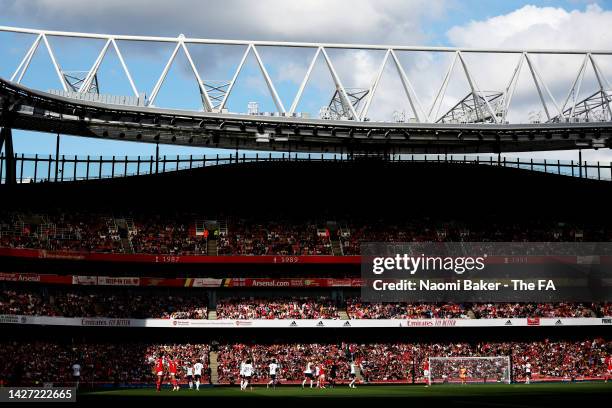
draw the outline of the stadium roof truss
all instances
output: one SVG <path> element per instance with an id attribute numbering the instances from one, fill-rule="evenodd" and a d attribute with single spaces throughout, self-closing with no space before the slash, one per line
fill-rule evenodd
<path id="1" fill-rule="evenodd" d="M 341 93 L 336 89 L 328 106 L 329 112 L 329 117 L 325 117 L 325 119 L 340 120 L 349 120 L 351 117 L 351 109 L 344 100 Z M 369 92 L 367 89 L 347 88 L 346 93 L 354 111 L 359 112 L 360 110 L 361 102 L 365 99 Z"/>
<path id="2" fill-rule="evenodd" d="M 62 71 L 64 77 L 68 85 L 70 90 L 74 92 L 80 92 L 82 86 L 88 75 L 88 71 Z M 99 94 L 99 87 L 98 82 L 97 75 L 94 75 L 92 80 L 87 88 L 81 91 L 85 93 L 90 93 Z"/>
<path id="3" fill-rule="evenodd" d="M 570 149 L 591 146 L 609 146 L 611 135 L 611 87 L 597 61 L 596 56 L 612 56 L 612 51 L 592 50 L 556 50 L 484 49 L 346 44 L 201 39 L 184 37 L 154 37 L 77 33 L 17 28 L 0 26 L 0 31 L 34 35 L 34 40 L 8 81 L 0 80 L 1 119 L 4 126 L 79 135 L 159 143 L 188 144 L 228 148 L 329 152 L 382 150 L 397 152 L 456 153 Z M 280 97 L 259 50 L 265 47 L 305 48 L 314 50 L 314 54 L 293 100 L 287 106 Z M 253 55 L 279 115 L 271 117 L 227 113 L 227 102 L 249 55 Z M 138 90 L 117 41 L 132 41 L 174 44 L 174 48 L 146 101 Z M 430 107 L 424 107 L 399 59 L 397 53 L 423 52 L 452 53 L 451 63 Z M 184 54 L 202 99 L 202 111 L 160 109 L 154 103 L 179 52 Z M 383 72 L 389 63 L 394 66 L 414 116 L 410 122 L 374 122 L 369 120 L 368 113 L 379 86 Z M 384 56 L 368 88 L 356 91 L 345 87 L 328 53 L 330 49 L 384 51 Z M 190 44 L 239 45 L 245 48 L 236 70 L 229 81 L 203 80 L 188 49 Z M 329 107 L 334 113 L 326 120 L 295 117 L 295 113 L 316 63 L 322 58 L 336 88 Z M 482 91 L 464 57 L 468 53 L 487 54 L 517 54 L 519 58 L 506 87 L 499 91 Z M 66 37 L 105 41 L 90 70 L 75 77 L 60 68 L 48 37 Z M 563 104 L 557 102 L 532 57 L 541 54 L 583 56 L 583 62 Z M 546 117 L 545 123 L 510 124 L 506 117 L 517 86 L 519 74 L 525 64 Z M 79 94 L 95 94 L 99 91 L 97 75 L 109 48 L 115 51 L 134 96 L 121 99 L 83 98 Z M 53 95 L 20 86 L 36 51 L 41 46 L 46 48 L 63 90 Z M 460 66 L 470 90 L 469 94 L 443 115 L 438 115 L 455 66 Z M 584 101 L 578 100 L 587 67 L 593 69 L 599 90 Z"/>
<path id="4" fill-rule="evenodd" d="M 477 95 L 470 93 L 460 101 L 445 114 L 436 121 L 438 123 L 455 123 L 459 124 L 466 123 L 494 123 L 497 117 L 501 115 L 501 110 L 503 106 L 503 93 L 494 91 L 484 92 L 484 91 Z M 493 114 L 490 113 L 486 106 L 487 104 L 492 107 Z"/>

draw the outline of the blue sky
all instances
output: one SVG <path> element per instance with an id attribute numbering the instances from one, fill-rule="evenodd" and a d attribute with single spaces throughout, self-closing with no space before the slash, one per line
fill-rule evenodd
<path id="1" fill-rule="evenodd" d="M 230 0 L 223 2 L 187 0 L 174 2 L 134 0 L 130 2 L 111 0 L 104 2 L 76 0 L 0 0 L 0 25 L 71 31 L 173 36 L 183 33 L 191 37 L 293 41 L 309 41 L 435 45 L 487 45 L 487 29 L 493 38 L 504 34 L 503 43 L 523 47 L 536 44 L 548 35 L 556 39 L 555 30 L 572 31 L 571 41 L 550 44 L 549 48 L 573 48 L 588 47 L 612 49 L 609 37 L 601 37 L 602 22 L 611 22 L 612 1 L 551 0 L 535 1 L 436 0 L 332 1 L 317 0 L 288 2 L 272 0 L 253 2 Z M 312 56 L 312 51 L 261 49 L 261 54 L 284 104 L 288 108 Z M 171 51 L 171 45 L 120 44 L 120 47 L 140 92 L 149 94 Z M 170 72 L 156 102 L 157 106 L 196 109 L 200 106 L 199 92 L 181 54 Z M 227 105 L 231 111 L 245 112 L 248 101 L 257 100 L 262 111 L 275 110 L 255 61 L 251 56 Z M 194 47 L 190 49 L 200 73 L 205 79 L 230 79 L 243 51 L 229 47 Z M 62 138 L 62 153 L 85 155 L 150 155 L 155 151 L 152 145 L 91 140 L 66 136 Z M 88 70 L 103 44 L 99 41 L 82 42 L 50 38 L 51 45 L 63 70 Z M 345 86 L 367 87 L 370 76 L 355 74 L 353 67 L 374 70 L 381 56 L 374 54 L 329 53 L 337 67 Z M 333 91 L 331 80 L 320 60 L 298 110 L 316 116 L 320 107 L 326 104 Z M 10 77 L 34 38 L 29 36 L 0 33 L 0 77 Z M 23 81 L 24 85 L 44 90 L 59 89 L 59 82 L 44 48 L 40 47 Z M 121 95 L 130 94 L 129 85 L 114 53 L 109 52 L 99 74 L 102 93 Z M 55 135 L 15 131 L 14 137 L 15 150 L 20 153 L 51 154 L 55 149 Z M 210 154 L 210 150 L 161 146 L 162 154 Z M 377 109 L 383 119 L 390 117 L 390 104 L 385 98 Z M 592 158 L 610 157 L 607 152 L 592 152 Z M 417 69 L 420 63 L 405 60 L 407 67 Z M 388 85 L 391 90 L 394 84 L 390 78 Z"/>

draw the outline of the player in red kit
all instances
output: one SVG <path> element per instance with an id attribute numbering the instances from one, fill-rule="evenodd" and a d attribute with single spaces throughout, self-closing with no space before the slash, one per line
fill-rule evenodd
<path id="1" fill-rule="evenodd" d="M 429 363 L 429 359 L 425 359 L 423 365 L 423 371 L 426 383 L 426 387 L 432 386 L 431 385 L 430 368 Z"/>
<path id="2" fill-rule="evenodd" d="M 157 380 L 156 381 L 156 388 L 158 392 L 161 390 L 162 378 L 163 378 L 164 364 L 163 357 L 161 354 L 155 361 L 155 369 L 154 369 Z"/>
<path id="3" fill-rule="evenodd" d="M 319 369 L 319 377 L 318 381 L 319 385 L 319 388 L 326 388 L 325 385 L 325 378 L 326 380 L 325 371 L 325 367 L 323 363 L 321 363 Z"/>
<path id="4" fill-rule="evenodd" d="M 607 366 L 607 372 L 605 378 L 605 382 L 607 383 L 609 378 L 611 378 L 612 376 L 612 355 L 610 355 L 605 359 L 605 363 Z"/>
<path id="5" fill-rule="evenodd" d="M 178 391 L 179 389 L 177 378 L 177 365 L 175 360 L 169 357 L 168 362 L 168 368 L 170 375 L 171 382 L 173 387 L 173 391 Z"/>

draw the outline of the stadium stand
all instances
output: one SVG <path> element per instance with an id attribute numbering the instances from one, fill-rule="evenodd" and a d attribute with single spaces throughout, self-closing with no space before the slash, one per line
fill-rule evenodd
<path id="1" fill-rule="evenodd" d="M 27 288 L 13 286 L 0 290 L 0 314 L 15 315 L 30 315 L 76 317 L 146 318 L 206 319 L 208 312 L 208 300 L 205 293 L 192 294 L 178 293 L 173 294 L 152 290 L 142 290 L 138 291 L 121 289 L 105 290 L 87 290 L 76 288 L 65 289 L 44 287 L 36 288 L 31 286 Z"/>
<path id="2" fill-rule="evenodd" d="M 510 355 L 515 381 L 523 381 L 527 362 L 531 362 L 537 381 L 602 379 L 605 372 L 604 360 L 611 352 L 610 331 L 600 318 L 596 326 L 414 328 L 361 329 L 352 319 L 475 319 L 547 317 L 610 317 L 610 303 L 370 303 L 359 300 L 357 286 L 341 283 L 359 279 L 359 263 L 345 263 L 348 256 L 359 254 L 362 241 L 497 241 L 608 242 L 612 236 L 609 221 L 597 216 L 596 211 L 572 212 L 583 201 L 576 197 L 597 196 L 609 201 L 609 188 L 601 189 L 585 180 L 559 179 L 498 169 L 407 167 L 355 162 L 337 166 L 326 162 L 315 166 L 293 163 L 242 165 L 141 178 L 57 185 L 27 185 L 17 195 L 12 188 L 2 189 L 12 199 L 0 216 L 0 247 L 38 249 L 28 258 L 3 251 L 1 272 L 13 279 L 12 273 L 53 274 L 69 278 L 60 285 L 18 281 L 0 284 L 0 315 L 7 317 L 1 327 L 6 336 L 0 344 L 0 359 L 10 362 L 0 369 L 3 383 L 29 384 L 45 382 L 70 383 L 70 364 L 81 361 L 84 382 L 112 384 L 154 384 L 152 359 L 163 351 L 189 363 L 204 358 L 212 383 L 238 383 L 239 366 L 247 357 L 255 360 L 255 381 L 267 380 L 267 365 L 273 357 L 280 361 L 282 383 L 301 382 L 306 361 L 337 366 L 337 380 L 347 382 L 351 360 L 362 366 L 361 378 L 370 383 L 423 382 L 423 363 L 427 357 Z M 75 317 L 172 318 L 206 319 L 209 312 L 217 319 L 232 319 L 227 328 L 201 329 L 212 322 L 199 320 L 200 327 L 182 329 L 175 320 L 164 327 L 133 327 L 47 326 L 44 330 L 14 318 L 15 314 Z M 346 319 L 350 329 L 281 327 L 251 328 L 241 319 L 321 319 Z M 70 284 L 70 277 L 79 276 L 141 277 L 140 287 Z M 251 278 L 290 281 L 294 276 L 299 287 L 239 287 Z M 388 193 L 398 191 L 397 180 L 409 180 L 413 200 L 388 200 Z M 156 256 L 139 258 L 63 256 L 70 252 L 102 254 L 148 254 Z M 177 263 L 177 256 L 200 255 L 196 262 Z M 332 259 L 326 263 L 307 263 L 308 256 Z M 364 179 L 376 181 L 368 194 L 364 194 Z M 316 286 L 325 278 L 337 278 L 333 286 Z M 261 255 L 279 255 L 278 259 L 258 263 Z M 172 287 L 160 287 L 163 278 L 174 279 Z M 215 254 L 222 258 L 218 263 L 206 264 Z M 283 186 L 299 184 L 303 182 L 289 193 Z M 213 277 L 220 282 L 193 282 Z M 33 353 L 42 357 L 30 362 L 28 356 Z M 226 259 L 235 254 L 240 260 Z M 571 188 L 574 194 L 561 194 Z"/>
<path id="3" fill-rule="evenodd" d="M 339 318 L 338 309 L 336 305 L 329 299 L 322 297 L 315 298 L 297 297 L 285 297 L 283 298 L 235 298 L 219 299 L 216 308 L 218 319 L 335 319 Z"/>
<path id="4" fill-rule="evenodd" d="M 328 295 L 292 296 L 285 290 L 284 296 L 258 297 L 227 297 L 228 292 L 213 296 L 218 300 L 212 305 L 216 312 L 216 318 L 237 320 L 248 319 L 339 319 L 341 312 L 345 310 L 349 319 L 475 319 L 540 317 L 544 318 L 605 317 L 612 315 L 611 303 L 464 303 L 374 303 L 362 301 L 348 292 L 345 301 L 331 300 L 331 290 Z M 195 289 L 161 288 L 148 288 L 130 289 L 118 287 L 107 289 L 100 287 L 2 283 L 0 287 L 0 314 L 77 317 L 192 319 L 206 319 L 210 304 L 207 291 Z M 345 291 L 335 288 L 337 294 Z"/>
<path id="5" fill-rule="evenodd" d="M 227 233 L 222 235 L 219 244 L 219 254 L 236 255 L 328 255 L 332 254 L 329 233 L 321 233 L 322 230 L 313 224 L 292 225 L 291 223 L 273 221 L 262 224 L 242 220 L 227 223 Z"/>
<path id="6" fill-rule="evenodd" d="M 442 319 L 445 318 L 468 318 L 468 309 L 463 305 L 449 303 L 443 304 L 434 304 L 422 303 L 418 304 L 398 303 L 374 303 L 362 302 L 359 298 L 353 297 L 346 300 L 347 313 L 351 319 L 411 319 L 434 318 Z"/>
<path id="7" fill-rule="evenodd" d="M 324 225 L 329 221 L 286 220 L 282 221 L 271 220 L 264 222 L 247 219 L 223 223 L 227 227 L 222 231 L 206 231 L 218 237 L 218 255 L 333 255 L 331 239 L 339 239 L 342 255 L 360 255 L 360 242 L 556 242 L 611 241 L 612 231 L 601 226 L 557 220 L 518 223 L 510 222 L 481 223 L 478 219 L 466 219 L 462 221 L 379 219 L 364 220 L 360 227 L 356 224 L 347 227 L 345 223 L 336 221 L 341 217 L 329 215 L 335 224 L 344 225 L 332 232 Z M 207 255 L 208 236 L 196 235 L 196 222 L 207 217 L 203 214 L 187 213 L 171 216 L 129 214 L 118 216 L 107 214 L 75 214 L 61 213 L 56 215 L 11 213 L 2 215 L 0 219 L 0 246 L 11 248 L 37 248 L 62 251 L 76 251 L 110 253 L 134 252 L 148 254 L 189 255 Z M 122 238 L 126 238 L 129 245 L 123 245 Z M 126 219 L 131 221 L 127 227 Z"/>
<path id="8" fill-rule="evenodd" d="M 13 342 L 2 342 L 0 354 L 5 362 L 0 369 L 1 380 L 6 384 L 39 385 L 43 383 L 66 384 L 73 384 L 71 365 L 78 363 L 81 367 L 81 381 L 85 384 L 107 383 L 112 385 L 129 384 L 149 384 L 154 382 L 153 363 L 155 357 L 161 355 L 170 356 L 178 361 L 180 376 L 184 379 L 185 371 L 183 367 L 186 363 L 193 364 L 198 360 L 204 365 L 203 382 L 208 382 L 210 378 L 208 361 L 209 355 L 209 346 L 205 344 L 138 343 L 120 342 L 116 344 L 100 343 L 82 343 L 68 344 L 38 341 L 28 344 Z"/>
<path id="9" fill-rule="evenodd" d="M 450 303 L 378 303 L 364 302 L 350 294 L 344 301 L 336 301 L 327 296 L 291 296 L 286 291 L 284 296 L 260 297 L 227 297 L 227 291 L 213 304 L 217 319 L 338 319 L 345 309 L 349 319 L 475 319 L 540 317 L 544 318 L 605 317 L 612 315 L 611 303 L 468 303 L 462 304 Z M 129 289 L 118 287 L 111 289 L 59 285 L 51 286 L 32 284 L 5 284 L 0 284 L 0 314 L 75 317 L 206 319 L 210 305 L 207 293 L 196 289 Z"/>

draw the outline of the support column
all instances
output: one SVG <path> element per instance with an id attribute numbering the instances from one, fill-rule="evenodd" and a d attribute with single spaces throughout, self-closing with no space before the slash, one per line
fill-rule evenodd
<path id="1" fill-rule="evenodd" d="M 155 174 L 158 174 L 159 170 L 159 143 L 156 143 L 156 148 L 155 165 Z"/>
<path id="2" fill-rule="evenodd" d="M 55 162 L 55 182 L 59 181 L 58 180 L 59 162 L 60 142 L 60 135 L 58 132 L 56 139 L 56 143 Z"/>
<path id="3" fill-rule="evenodd" d="M 3 143 L 5 147 L 5 153 L 6 159 L 5 163 L 6 167 L 5 175 L 6 173 L 6 179 L 5 184 L 16 184 L 16 164 L 13 146 L 12 129 L 8 127 L 3 127 L 0 131 L 0 148 L 1 150 Z"/>

